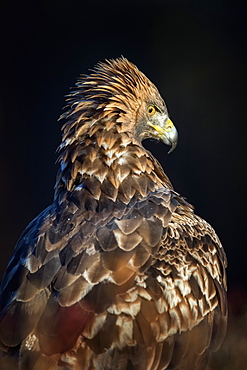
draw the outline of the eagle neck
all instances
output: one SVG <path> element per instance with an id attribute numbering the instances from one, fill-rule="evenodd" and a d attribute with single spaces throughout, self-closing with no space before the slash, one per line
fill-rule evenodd
<path id="1" fill-rule="evenodd" d="M 154 191 L 161 187 L 172 188 L 171 184 L 160 165 L 152 156 L 132 134 L 128 132 L 119 132 L 115 129 L 113 130 L 102 130 L 91 136 L 86 137 L 79 142 L 75 142 L 70 146 L 65 149 L 60 158 L 60 169 L 58 173 L 56 187 L 57 191 L 55 197 L 62 191 L 70 192 L 84 188 L 90 189 L 94 188 L 94 196 L 100 199 L 100 194 L 108 187 L 114 194 L 112 197 L 113 201 L 124 189 L 125 197 L 129 200 L 134 193 L 145 197 L 150 191 Z"/>

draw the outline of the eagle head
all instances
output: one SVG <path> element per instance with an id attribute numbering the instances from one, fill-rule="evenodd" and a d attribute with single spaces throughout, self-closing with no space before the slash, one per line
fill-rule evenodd
<path id="1" fill-rule="evenodd" d="M 152 138 L 160 140 L 166 144 L 172 146 L 170 152 L 175 149 L 177 143 L 178 133 L 173 123 L 169 118 L 166 105 L 155 85 L 133 64 L 123 57 L 98 63 L 90 74 L 81 76 L 77 83 L 78 90 L 72 92 L 69 96 L 70 109 L 62 117 L 67 119 L 67 123 L 63 126 L 64 134 L 62 147 L 72 143 L 76 140 L 84 139 L 87 135 L 92 136 L 93 133 L 102 126 L 108 130 L 113 128 L 118 132 L 128 132 L 132 133 L 136 140 L 141 141 L 147 138 Z"/>

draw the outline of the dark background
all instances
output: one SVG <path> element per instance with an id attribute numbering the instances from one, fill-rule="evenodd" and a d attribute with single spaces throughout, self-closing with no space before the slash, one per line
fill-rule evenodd
<path id="1" fill-rule="evenodd" d="M 161 143 L 149 142 L 145 144 L 162 163 L 176 190 L 187 198 L 195 207 L 197 213 L 211 223 L 216 230 L 225 248 L 229 260 L 228 275 L 230 310 L 237 315 L 243 312 L 246 305 L 247 286 L 246 203 L 246 167 L 247 153 L 246 148 L 247 118 L 246 85 L 247 79 L 246 16 L 245 1 L 237 2 L 220 0 L 190 1 L 183 0 L 117 1 L 54 1 L 30 2 L 9 0 L 1 3 L 0 16 L 1 37 L 0 54 L 0 139 L 0 186 L 1 212 L 0 216 L 1 244 L 0 276 L 2 276 L 12 250 L 21 232 L 34 217 L 52 202 L 55 177 L 57 169 L 55 151 L 60 141 L 60 125 L 57 120 L 65 104 L 64 98 L 80 73 L 84 73 L 98 61 L 123 55 L 136 64 L 158 87 L 167 104 L 171 118 L 179 131 L 179 145 L 171 155 L 167 155 L 168 148 Z"/>

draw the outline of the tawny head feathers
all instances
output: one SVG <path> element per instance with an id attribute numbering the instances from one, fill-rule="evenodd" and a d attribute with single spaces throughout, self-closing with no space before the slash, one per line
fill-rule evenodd
<path id="1" fill-rule="evenodd" d="M 177 132 L 172 122 L 168 117 L 167 108 L 156 87 L 137 67 L 125 58 L 122 57 L 115 60 L 108 60 L 103 63 L 98 63 L 89 75 L 82 75 L 77 82 L 77 90 L 71 93 L 68 100 L 69 104 L 69 110 L 61 118 L 67 118 L 67 121 L 63 127 L 63 140 L 62 147 L 91 135 L 102 126 L 107 130 L 114 128 L 117 132 L 131 132 L 138 141 L 151 137 L 162 140 L 168 145 L 172 145 L 172 149 L 176 146 L 177 138 Z"/>

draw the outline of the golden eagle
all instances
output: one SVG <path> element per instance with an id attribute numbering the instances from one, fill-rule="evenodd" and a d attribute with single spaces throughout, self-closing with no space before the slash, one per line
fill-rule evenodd
<path id="1" fill-rule="evenodd" d="M 124 57 L 97 64 L 90 74 L 79 77 L 76 90 L 69 95 L 68 110 L 62 117 L 66 120 L 62 128 L 63 134 L 60 149 L 60 167 L 56 179 L 54 202 L 29 224 L 18 241 L 1 283 L 0 322 L 1 369 L 44 369 L 117 370 L 206 369 L 211 353 L 218 349 L 225 335 L 227 316 L 226 289 L 226 257 L 216 233 L 208 223 L 193 213 L 193 207 L 174 191 L 170 181 L 157 160 L 142 145 L 142 140 L 148 138 L 158 139 L 175 148 L 177 141 L 177 131 L 168 115 L 166 106 L 157 89 L 144 74 Z"/>

